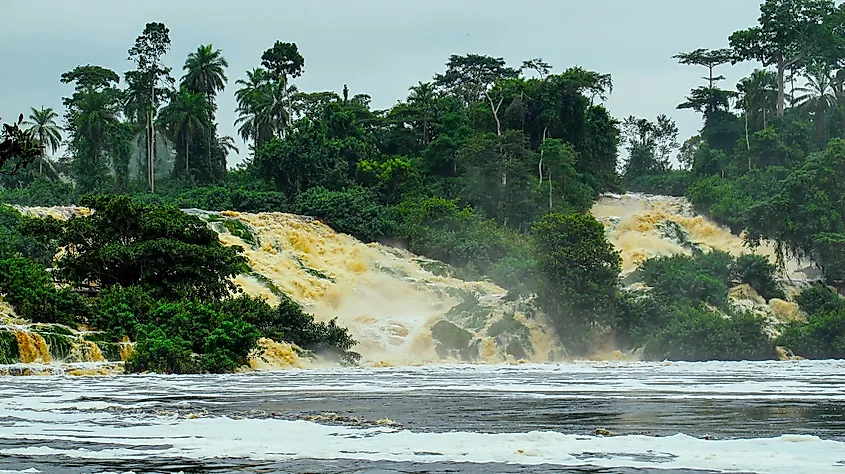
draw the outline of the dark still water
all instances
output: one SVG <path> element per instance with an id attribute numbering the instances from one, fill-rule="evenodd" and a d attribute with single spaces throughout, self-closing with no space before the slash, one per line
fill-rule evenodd
<path id="1" fill-rule="evenodd" d="M 332 369 L 216 376 L 6 377 L 0 386 L 0 472 L 90 473 L 127 472 L 456 473 L 673 473 L 708 472 L 845 474 L 845 361 L 805 362 L 748 363 L 590 363 L 508 366 L 438 366 L 374 369 Z"/>

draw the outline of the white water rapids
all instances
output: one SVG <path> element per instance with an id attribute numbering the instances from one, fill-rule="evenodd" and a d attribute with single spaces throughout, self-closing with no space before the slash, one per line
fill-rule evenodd
<path id="1" fill-rule="evenodd" d="M 676 472 L 700 470 L 781 474 L 845 472 L 845 361 L 818 362 L 722 363 L 577 363 L 556 365 L 488 366 L 454 365 L 407 368 L 330 369 L 217 376 L 155 376 L 28 378 L 7 379 L 0 390 L 0 468 L 18 472 L 33 468 L 46 472 L 173 472 L 187 468 L 209 472 L 349 472 L 363 466 L 370 472 L 405 472 L 412 467 L 448 466 L 451 472 L 508 472 L 515 466 L 524 466 L 517 472 L 576 472 L 624 472 L 630 468 Z M 596 436 L 595 428 L 606 429 L 605 436 Z"/>

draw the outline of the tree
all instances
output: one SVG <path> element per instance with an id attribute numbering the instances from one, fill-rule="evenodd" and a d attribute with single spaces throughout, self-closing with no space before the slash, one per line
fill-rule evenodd
<path id="1" fill-rule="evenodd" d="M 190 92 L 196 94 L 203 94 L 211 104 L 216 94 L 224 89 L 228 80 L 224 70 L 229 66 L 228 62 L 220 49 L 215 49 L 210 45 L 200 45 L 195 52 L 190 53 L 183 66 L 184 74 L 181 81 L 183 86 Z"/>
<path id="2" fill-rule="evenodd" d="M 785 96 L 784 84 L 786 70 L 797 66 L 808 57 L 818 54 L 821 45 L 828 41 L 823 35 L 831 33 L 824 28 L 825 18 L 832 15 L 835 10 L 835 3 L 831 0 L 766 0 L 761 6 L 761 15 L 758 21 L 759 25 L 748 29 L 734 32 L 729 38 L 730 44 L 736 53 L 736 60 L 758 60 L 765 67 L 776 65 L 778 90 L 777 109 L 778 116 L 784 116 Z"/>
<path id="3" fill-rule="evenodd" d="M 523 61 L 520 71 L 521 72 L 525 70 L 532 70 L 536 72 L 541 80 L 545 80 L 545 79 L 549 74 L 552 68 L 551 65 L 546 62 L 541 58 L 534 58 L 529 60 Z"/>
<path id="4" fill-rule="evenodd" d="M 665 115 L 659 115 L 655 123 L 643 118 L 638 119 L 633 116 L 628 117 L 623 124 L 623 135 L 629 154 L 629 158 L 624 171 L 626 178 L 633 178 L 671 169 L 670 154 L 679 147 L 678 138 L 678 130 L 674 121 Z"/>
<path id="5" fill-rule="evenodd" d="M 561 339 L 577 352 L 586 353 L 590 348 L 593 331 L 609 324 L 616 304 L 621 261 L 619 253 L 606 238 L 604 226 L 589 214 L 576 214 L 568 215 L 553 213 L 546 215 L 533 226 L 532 234 L 537 256 L 537 267 L 540 273 L 541 281 L 538 291 L 538 301 L 552 319 Z"/>
<path id="6" fill-rule="evenodd" d="M 484 98 L 486 93 L 492 85 L 501 80 L 518 77 L 520 71 L 507 67 L 503 58 L 496 58 L 488 56 L 473 54 L 469 54 L 465 56 L 451 55 L 446 65 L 447 69 L 445 73 L 435 75 L 434 80 L 435 85 L 445 92 L 462 99 L 467 106 Z"/>
<path id="7" fill-rule="evenodd" d="M 286 87 L 280 82 L 273 80 L 269 72 L 264 69 L 258 68 L 248 72 L 248 80 L 239 79 L 236 83 L 242 86 L 236 93 L 239 115 L 235 122 L 239 127 L 238 132 L 244 140 L 253 140 L 253 147 L 255 152 L 275 136 L 282 138 L 289 122 L 289 114 L 292 109 L 292 105 L 286 103 L 294 91 Z"/>
<path id="8" fill-rule="evenodd" d="M 729 63 L 733 58 L 734 54 L 732 50 L 728 49 L 709 50 L 703 49 L 699 49 L 686 53 L 680 53 L 674 56 L 673 59 L 678 59 L 679 63 L 685 65 L 692 65 L 703 66 L 708 69 L 708 76 L 704 78 L 708 83 L 708 89 L 714 89 L 717 82 L 723 80 L 725 76 L 714 76 L 714 69 L 719 66 Z"/>
<path id="9" fill-rule="evenodd" d="M 41 148 L 37 140 L 30 131 L 21 128 L 23 121 L 23 114 L 21 114 L 17 123 L 9 124 L 3 124 L 2 130 L 0 130 L 0 174 L 9 175 L 14 175 L 22 168 L 26 168 L 32 161 L 38 157 L 41 152 Z"/>
<path id="10" fill-rule="evenodd" d="M 794 89 L 802 95 L 794 98 L 794 105 L 806 113 L 812 115 L 816 130 L 817 138 L 821 146 L 826 145 L 826 115 L 837 106 L 838 98 L 833 86 L 832 72 L 826 65 L 814 64 L 807 68 L 806 85 Z"/>
<path id="11" fill-rule="evenodd" d="M 46 108 L 42 107 L 39 109 L 32 108 L 29 118 L 24 124 L 29 127 L 30 132 L 37 138 L 42 149 L 42 153 L 39 162 L 39 174 L 43 174 L 43 164 L 48 161 L 46 157 L 48 147 L 54 155 L 60 147 L 62 139 L 58 124 L 56 122 L 57 115 L 52 108 Z M 56 174 L 52 166 L 48 163 L 54 176 Z"/>
<path id="12" fill-rule="evenodd" d="M 296 78 L 302 75 L 305 62 L 295 43 L 283 43 L 277 40 L 273 47 L 265 51 L 262 56 L 262 66 L 266 68 L 275 81 L 281 89 L 281 96 L 286 97 L 288 106 L 282 133 L 290 126 L 292 117 L 292 107 L 291 96 L 292 92 L 289 85 L 289 78 Z"/>
<path id="13" fill-rule="evenodd" d="M 227 296 L 236 289 L 230 278 L 246 270 L 246 259 L 240 255 L 242 248 L 221 245 L 216 233 L 202 220 L 172 207 L 139 204 L 127 196 L 87 196 L 79 203 L 96 211 L 88 216 L 75 216 L 67 220 L 50 219 L 29 221 L 25 230 L 31 235 L 65 249 L 64 253 L 57 259 L 54 277 L 76 288 L 98 291 L 118 285 L 122 287 L 141 286 L 156 297 L 217 299 Z"/>
<path id="14" fill-rule="evenodd" d="M 171 43 L 168 28 L 162 23 L 148 23 L 144 30 L 128 53 L 128 60 L 135 62 L 138 69 L 127 74 L 127 80 L 130 84 L 130 91 L 134 98 L 136 112 L 139 119 L 143 117 L 143 122 L 146 130 L 148 183 L 151 192 L 155 192 L 155 120 L 162 97 L 162 92 L 159 88 L 159 83 L 164 82 L 165 86 L 172 84 L 173 80 L 170 76 L 171 68 L 163 66 L 161 62 L 163 56 L 169 51 Z"/>
<path id="15" fill-rule="evenodd" d="M 435 107 L 438 96 L 437 92 L 433 83 L 429 82 L 420 82 L 415 86 L 409 88 L 408 104 L 417 110 L 418 120 L 422 129 L 423 144 L 428 144 L 430 140 L 429 131 L 430 122 L 434 119 Z"/>
<path id="16" fill-rule="evenodd" d="M 748 120 L 752 127 L 752 131 L 758 131 L 767 127 L 769 115 L 776 113 L 777 101 L 777 76 L 774 72 L 763 70 L 756 70 L 747 77 L 740 80 L 737 86 L 740 96 L 737 106 L 742 107 Z"/>
<path id="17" fill-rule="evenodd" d="M 212 44 L 198 46 L 196 51 L 189 55 L 183 67 L 186 72 L 182 78 L 182 86 L 192 93 L 204 95 L 209 105 L 208 110 L 208 123 L 214 122 L 214 113 L 216 106 L 214 99 L 217 93 L 224 89 L 228 81 L 224 70 L 229 66 L 227 59 L 223 57 L 220 49 L 214 49 Z M 207 143 L 208 161 L 211 161 L 214 149 L 213 142 L 214 127 L 207 127 Z M 223 167 L 225 171 L 225 162 Z"/>
<path id="18" fill-rule="evenodd" d="M 100 92 L 90 91 L 83 94 L 74 118 L 73 126 L 79 139 L 75 147 L 77 155 L 74 164 L 77 183 L 86 191 L 92 191 L 102 184 L 107 163 L 103 159 L 103 155 L 108 151 L 111 131 L 119 124 L 119 113 L 118 104 L 114 102 L 112 95 L 107 91 Z"/>
<path id="19" fill-rule="evenodd" d="M 184 168 L 186 173 L 190 173 L 190 148 L 193 143 L 192 139 L 201 133 L 212 129 L 209 119 L 211 107 L 203 94 L 190 92 L 186 87 L 175 94 L 170 103 L 161 110 L 159 121 L 167 126 L 174 140 L 183 144 L 184 156 Z M 211 151 L 209 149 L 209 159 Z"/>

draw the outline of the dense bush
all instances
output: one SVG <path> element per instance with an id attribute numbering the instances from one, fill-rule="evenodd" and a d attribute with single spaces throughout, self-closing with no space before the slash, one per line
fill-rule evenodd
<path id="1" fill-rule="evenodd" d="M 533 239 L 536 246 L 539 284 L 538 289 L 538 302 L 551 318 L 557 329 L 559 337 L 576 352 L 586 353 L 593 344 L 594 330 L 608 327 L 614 319 L 618 294 L 621 259 L 618 251 L 607 241 L 604 226 L 589 214 L 547 214 L 533 227 Z"/>
<path id="2" fill-rule="evenodd" d="M 684 301 L 688 303 L 702 301 L 720 308 L 726 308 L 730 279 L 731 266 L 734 258 L 723 252 L 715 251 L 707 253 L 698 253 L 694 256 L 678 255 L 648 259 L 638 270 L 644 283 L 653 289 L 655 296 L 664 301 Z"/>
<path id="3" fill-rule="evenodd" d="M 66 288 L 58 289 L 54 284 L 49 274 L 44 267 L 29 259 L 22 257 L 17 257 L 0 260 L 0 293 L 5 301 L 14 307 L 18 316 L 37 322 L 50 323 L 73 324 L 86 318 L 87 305 L 79 296 Z"/>
<path id="4" fill-rule="evenodd" d="M 783 291 L 779 286 L 775 278 L 777 267 L 773 264 L 764 256 L 752 254 L 745 254 L 738 258 L 732 268 L 734 278 L 753 287 L 764 299 L 769 300 L 773 298 L 785 299 L 785 295 Z"/>
<path id="5" fill-rule="evenodd" d="M 834 311 L 826 311 L 822 310 L 809 316 L 807 322 L 797 322 L 787 325 L 778 339 L 777 343 L 790 349 L 797 355 L 812 359 L 845 359 L 845 308 Z"/>
<path id="6" fill-rule="evenodd" d="M 821 359 L 830 358 L 845 359 L 845 300 L 825 286 L 817 285 L 803 291 L 796 299 L 802 310 L 808 313 L 808 318 L 806 322 L 794 322 L 786 326 L 778 339 L 777 343 L 790 349 L 797 355 L 813 359 Z"/>
<path id="7" fill-rule="evenodd" d="M 37 262 L 46 266 L 50 264 L 56 252 L 56 248 L 37 241 L 23 234 L 22 230 L 25 223 L 28 219 L 17 210 L 11 207 L 0 204 L 0 259 L 21 256 L 31 258 Z"/>
<path id="8" fill-rule="evenodd" d="M 339 232 L 349 234 L 365 242 L 377 241 L 393 235 L 395 227 L 395 222 L 388 208 L 380 204 L 374 195 L 368 190 L 357 186 L 344 191 L 330 191 L 324 188 L 311 188 L 304 192 L 297 195 L 294 201 L 293 210 L 296 214 L 300 214 L 317 218 Z"/>
<path id="9" fill-rule="evenodd" d="M 774 345 L 763 330 L 765 322 L 762 318 L 742 313 L 732 314 L 728 316 L 706 309 L 683 305 L 677 305 L 672 309 L 673 313 L 666 326 L 658 329 L 646 342 L 644 356 L 652 360 L 661 360 L 665 359 L 693 361 L 716 360 L 763 360 L 775 358 Z"/>
<path id="10" fill-rule="evenodd" d="M 685 196 L 688 188 L 690 175 L 689 171 L 677 170 L 671 170 L 664 173 L 645 175 L 633 178 L 626 183 L 626 188 L 631 192 L 637 192 L 649 194 L 675 196 Z"/>
<path id="11" fill-rule="evenodd" d="M 141 286 L 157 297 L 220 298 L 227 296 L 235 287 L 229 278 L 246 270 L 246 260 L 240 253 L 242 248 L 222 246 L 216 233 L 202 220 L 171 207 L 142 205 L 125 196 L 88 196 L 80 203 L 96 210 L 89 216 L 75 217 L 62 221 L 54 219 L 34 220 L 28 222 L 27 231 L 41 240 L 66 249 L 65 253 L 57 260 L 55 277 L 73 286 L 106 288 L 116 285 L 124 287 Z"/>

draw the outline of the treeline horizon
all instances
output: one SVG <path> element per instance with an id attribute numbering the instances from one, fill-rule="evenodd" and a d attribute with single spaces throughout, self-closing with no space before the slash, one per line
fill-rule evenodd
<path id="1" fill-rule="evenodd" d="M 150 22 L 128 53 L 137 68 L 121 76 L 100 66 L 79 66 L 61 77 L 75 90 L 64 102 L 68 152 L 53 168 L 42 151 L 22 172 L 0 178 L 0 201 L 23 205 L 73 204 L 85 194 L 128 194 L 145 205 L 251 212 L 281 211 L 312 216 L 363 241 L 402 242 L 410 251 L 447 262 L 467 278 L 488 278 L 508 289 L 514 297 L 530 297 L 552 320 L 562 341 L 576 354 L 584 354 L 610 334 L 624 345 L 643 348 L 653 358 L 770 358 L 776 354 L 760 317 L 734 309 L 726 299 L 730 286 L 746 282 L 769 299 L 784 295 L 775 277 L 778 262 L 694 251 L 692 256 L 649 260 L 635 276 L 648 282 L 649 291 L 630 291 L 621 285 L 618 252 L 607 241 L 603 227 L 588 211 L 599 194 L 629 190 L 687 196 L 701 212 L 747 237 L 751 248 L 766 238 L 776 243 L 780 259 L 799 255 L 820 267 L 828 284 L 840 287 L 845 273 L 845 188 L 845 107 L 838 102 L 845 85 L 845 7 L 828 0 L 766 0 L 757 25 L 732 33 L 723 49 L 678 53 L 676 60 L 707 70 L 707 77 L 678 107 L 703 114 L 701 133 L 681 144 L 676 124 L 668 117 L 615 119 L 601 103 L 613 88 L 611 75 L 574 66 L 557 73 L 541 58 L 525 60 L 519 68 L 509 67 L 503 58 L 473 54 L 449 56 L 443 71 L 409 88 L 409 97 L 386 110 L 372 110 L 368 94 L 297 91 L 294 82 L 304 73 L 305 60 L 295 43 L 276 42 L 255 59 L 258 66 L 237 82 L 238 134 L 250 143 L 250 159 L 235 171 L 226 170 L 225 157 L 233 141 L 217 133 L 215 98 L 227 81 L 225 56 L 208 44 L 188 56 L 179 81 L 160 61 L 171 45 L 166 25 Z M 797 351 L 836 354 L 842 333 L 834 328 L 845 315 L 836 305 L 816 305 L 818 316 L 782 329 Z M 777 71 L 759 70 L 741 80 L 737 92 L 722 88 L 718 68 L 741 61 L 756 61 Z M 42 147 L 60 139 L 56 112 L 32 111 L 33 137 Z M 620 162 L 619 147 L 627 149 L 627 160 Z M 681 170 L 670 164 L 677 151 Z"/>

